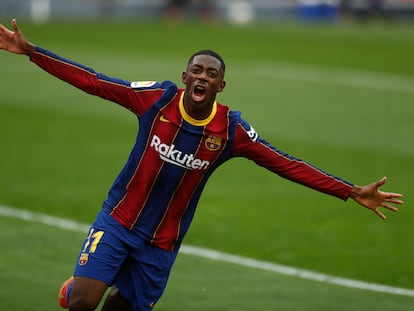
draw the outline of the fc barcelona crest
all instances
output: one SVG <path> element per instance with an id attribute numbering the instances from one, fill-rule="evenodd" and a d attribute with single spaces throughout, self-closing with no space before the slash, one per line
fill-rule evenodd
<path id="1" fill-rule="evenodd" d="M 205 143 L 206 148 L 212 151 L 218 150 L 221 146 L 222 140 L 222 138 L 216 136 L 210 135 L 206 138 Z"/>
<path id="2" fill-rule="evenodd" d="M 79 260 L 79 265 L 82 266 L 86 265 L 89 259 L 89 254 L 87 253 L 81 253 Z"/>

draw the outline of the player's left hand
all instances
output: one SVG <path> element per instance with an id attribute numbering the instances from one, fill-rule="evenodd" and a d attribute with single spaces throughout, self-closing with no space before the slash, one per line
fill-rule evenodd
<path id="1" fill-rule="evenodd" d="M 16 19 L 12 19 L 12 26 L 13 30 L 14 31 L 10 30 L 0 23 L 0 49 L 1 49 L 17 54 L 24 54 L 30 56 L 34 53 L 35 46 L 26 40 L 24 36 L 18 27 Z"/>
<path id="2" fill-rule="evenodd" d="M 379 208 L 383 207 L 394 212 L 398 212 L 398 209 L 389 203 L 402 205 L 401 204 L 405 203 L 400 199 L 403 197 L 402 194 L 397 193 L 385 192 L 379 190 L 380 187 L 385 184 L 387 180 L 385 176 L 380 180 L 372 183 L 368 185 L 362 187 L 358 186 L 354 186 L 350 196 L 357 202 L 361 205 L 373 211 L 382 219 L 386 219 L 385 215 L 381 212 Z"/>

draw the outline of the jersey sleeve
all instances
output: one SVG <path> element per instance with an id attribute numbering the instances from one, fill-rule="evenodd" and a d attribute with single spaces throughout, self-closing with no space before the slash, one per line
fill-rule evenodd
<path id="1" fill-rule="evenodd" d="M 235 140 L 233 146 L 233 152 L 234 156 L 245 157 L 253 161 L 259 165 L 277 174 L 282 177 L 324 193 L 337 197 L 343 200 L 347 200 L 353 187 L 353 184 L 331 175 L 304 161 L 289 155 L 277 149 L 265 140 L 261 138 L 251 125 L 242 119 L 240 119 L 236 126 L 235 135 Z"/>
<path id="2" fill-rule="evenodd" d="M 132 111 L 138 115 L 142 115 L 163 93 L 164 91 L 160 83 L 151 81 L 141 82 L 131 82 L 122 79 L 110 77 L 94 71 L 93 69 L 64 58 L 40 47 L 36 47 L 35 52 L 30 59 L 34 63 L 47 72 L 60 79 L 88 93 L 114 102 Z"/>

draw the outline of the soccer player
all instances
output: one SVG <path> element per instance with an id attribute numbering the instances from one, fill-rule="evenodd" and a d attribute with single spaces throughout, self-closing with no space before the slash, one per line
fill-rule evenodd
<path id="1" fill-rule="evenodd" d="M 149 81 L 131 82 L 107 76 L 34 45 L 26 40 L 13 19 L 11 31 L 0 24 L 0 48 L 13 53 L 26 55 L 42 69 L 84 91 L 122 105 L 136 115 L 139 125 L 138 135 L 127 162 L 114 182 L 100 212 L 88 233 L 76 263 L 73 276 L 61 288 L 60 304 L 70 310 L 95 310 L 108 287 L 112 286 L 102 310 L 129 310 L 142 311 L 152 309 L 164 291 L 170 271 L 185 234 L 188 229 L 204 186 L 214 170 L 226 161 L 235 157 L 245 157 L 254 161 L 259 165 L 285 178 L 322 192 L 345 200 L 350 197 L 363 206 L 375 212 L 380 218 L 385 219 L 380 207 L 396 212 L 397 208 L 391 204 L 403 204 L 402 194 L 379 191 L 380 187 L 386 182 L 385 178 L 365 186 L 358 186 L 327 173 L 301 160 L 282 152 L 261 137 L 248 122 L 241 118 L 240 112 L 234 111 L 216 101 L 216 95 L 225 89 L 225 63 L 217 53 L 210 50 L 203 50 L 192 55 L 182 76 L 183 89 L 169 81 L 160 82 Z"/>

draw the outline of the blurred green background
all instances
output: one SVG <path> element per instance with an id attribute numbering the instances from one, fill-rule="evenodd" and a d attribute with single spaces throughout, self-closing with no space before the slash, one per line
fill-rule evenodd
<path id="1" fill-rule="evenodd" d="M 354 279 L 413 289 L 414 281 L 412 235 L 412 174 L 414 167 L 414 61 L 414 28 L 409 24 L 372 25 L 355 23 L 337 24 L 254 24 L 241 27 L 227 24 L 205 24 L 188 22 L 172 26 L 161 22 L 66 21 L 37 24 L 22 20 L 20 26 L 28 39 L 43 47 L 109 75 L 133 81 L 170 79 L 178 83 L 189 55 L 198 49 L 211 48 L 222 54 L 227 64 L 227 87 L 217 100 L 242 113 L 261 135 L 278 148 L 352 182 L 363 185 L 387 176 L 389 181 L 382 189 L 403 193 L 406 203 L 397 214 L 384 211 L 388 219 L 384 222 L 352 201 L 346 203 L 284 180 L 244 159 L 235 159 L 220 168 L 208 183 L 185 243 Z M 42 72 L 24 57 L 1 52 L 0 57 L 1 76 L 0 93 L 0 204 L 64 217 L 87 223 L 92 222 L 111 184 L 127 158 L 137 131 L 135 116 L 120 107 L 83 93 Z M 270 310 L 411 310 L 414 306 L 414 298 L 362 292 L 243 269 L 183 255 L 178 261 L 160 310 L 247 310 L 264 308 Z M 0 282 L 10 284 L 0 295 L 0 310 L 29 310 L 26 299 L 16 299 L 14 290 L 36 284 L 34 291 L 25 289 L 24 297 L 30 297 L 45 310 L 54 310 L 54 291 L 70 273 L 83 236 L 0 217 L 2 232 L 0 263 L 5 271 L 0 274 Z"/>

